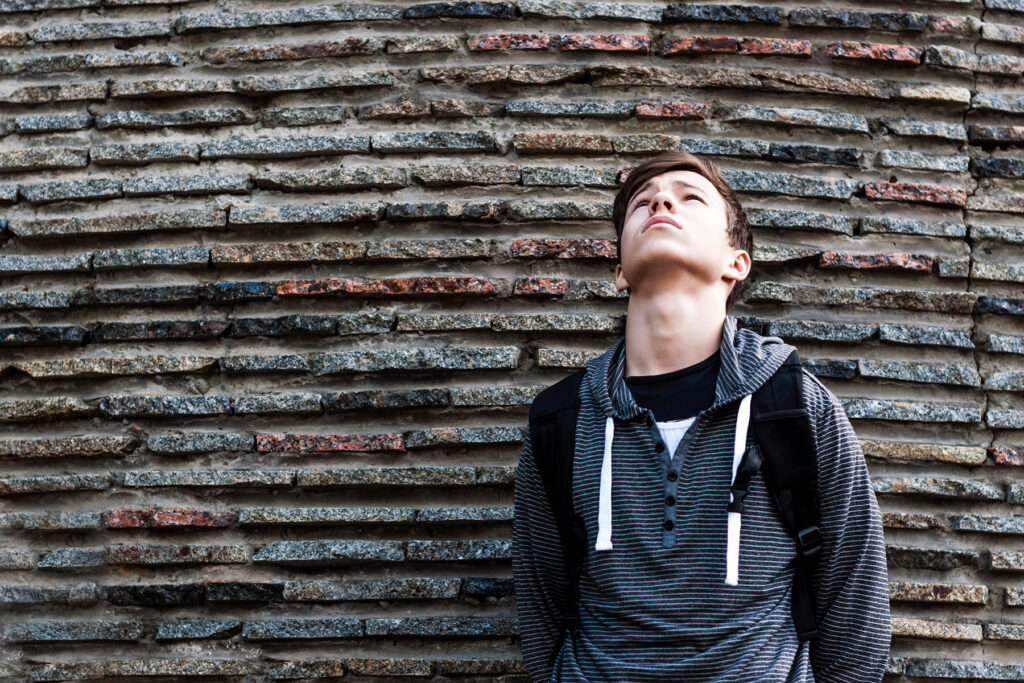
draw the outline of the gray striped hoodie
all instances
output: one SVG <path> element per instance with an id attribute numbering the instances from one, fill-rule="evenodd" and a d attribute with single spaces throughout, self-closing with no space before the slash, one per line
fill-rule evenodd
<path id="1" fill-rule="evenodd" d="M 576 436 L 573 505 L 587 527 L 588 549 L 580 581 L 581 635 L 566 637 L 552 669 L 546 663 L 557 636 L 566 575 L 557 530 L 532 453 L 528 426 L 515 482 L 512 561 L 523 658 L 532 681 L 717 681 L 876 683 L 883 677 L 891 642 L 886 557 L 880 515 L 861 448 L 839 399 L 812 374 L 804 369 L 804 396 L 817 446 L 823 549 L 815 577 L 818 638 L 811 644 L 798 642 L 790 612 L 796 547 L 759 472 L 752 478 L 742 517 L 731 534 L 728 507 L 736 454 L 755 441 L 744 399 L 769 379 L 794 348 L 779 338 L 737 328 L 737 318 L 726 315 L 722 330 L 720 365 L 713 404 L 699 413 L 672 456 L 655 448 L 660 439 L 652 412 L 636 404 L 623 378 L 625 336 L 586 364 Z"/>

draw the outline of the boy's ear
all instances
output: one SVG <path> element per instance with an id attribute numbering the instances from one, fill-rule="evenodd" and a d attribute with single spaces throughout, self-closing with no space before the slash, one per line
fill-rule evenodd
<path id="1" fill-rule="evenodd" d="M 617 291 L 622 291 L 630 288 L 629 284 L 626 280 L 622 273 L 621 263 L 616 264 L 615 280 Z"/>

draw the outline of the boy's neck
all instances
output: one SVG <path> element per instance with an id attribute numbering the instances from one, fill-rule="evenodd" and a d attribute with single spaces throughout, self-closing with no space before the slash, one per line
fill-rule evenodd
<path id="1" fill-rule="evenodd" d="M 720 293 L 711 291 L 705 301 L 691 293 L 667 292 L 648 297 L 638 297 L 635 293 L 631 294 L 627 310 L 625 353 L 625 376 L 650 375 L 662 374 L 694 365 L 714 354 L 720 347 L 726 314 Z"/>

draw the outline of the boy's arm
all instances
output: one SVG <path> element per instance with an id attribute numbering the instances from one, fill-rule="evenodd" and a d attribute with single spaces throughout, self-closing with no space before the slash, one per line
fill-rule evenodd
<path id="1" fill-rule="evenodd" d="M 533 455 L 529 428 L 527 427 L 521 456 L 515 477 L 512 558 L 516 604 L 523 657 L 531 682 L 542 683 L 550 680 L 552 671 L 547 661 L 560 631 L 560 610 L 564 603 L 564 588 L 567 575 L 558 532 L 551 507 Z"/>
<path id="2" fill-rule="evenodd" d="M 811 581 L 817 592 L 815 608 L 818 635 L 809 648 L 816 683 L 876 683 L 882 680 L 890 649 L 891 627 L 886 552 L 880 513 L 860 444 L 839 399 L 805 369 L 805 396 L 809 396 L 809 411 L 816 424 L 815 435 L 819 462 L 818 484 L 821 513 L 822 547 L 818 567 Z"/>

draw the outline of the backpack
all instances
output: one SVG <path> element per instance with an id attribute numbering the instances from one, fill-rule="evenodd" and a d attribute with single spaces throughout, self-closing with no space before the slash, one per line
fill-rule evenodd
<path id="1" fill-rule="evenodd" d="M 796 540 L 798 551 L 794 576 L 792 614 L 799 640 L 808 641 L 817 635 L 811 577 L 817 563 L 821 546 L 820 517 L 817 487 L 817 454 L 809 417 L 803 402 L 802 366 L 795 348 L 778 371 L 750 397 L 751 419 L 758 448 L 747 451 L 754 456 L 737 470 L 729 511 L 742 512 L 742 502 L 748 491 L 750 477 L 760 469 L 785 524 Z M 579 580 L 588 543 L 583 522 L 573 510 L 571 493 L 576 424 L 580 404 L 579 387 L 586 371 L 584 367 L 540 392 L 530 405 L 529 420 L 532 448 L 559 532 L 567 575 L 560 633 L 548 662 L 551 667 L 568 633 L 579 636 Z"/>

